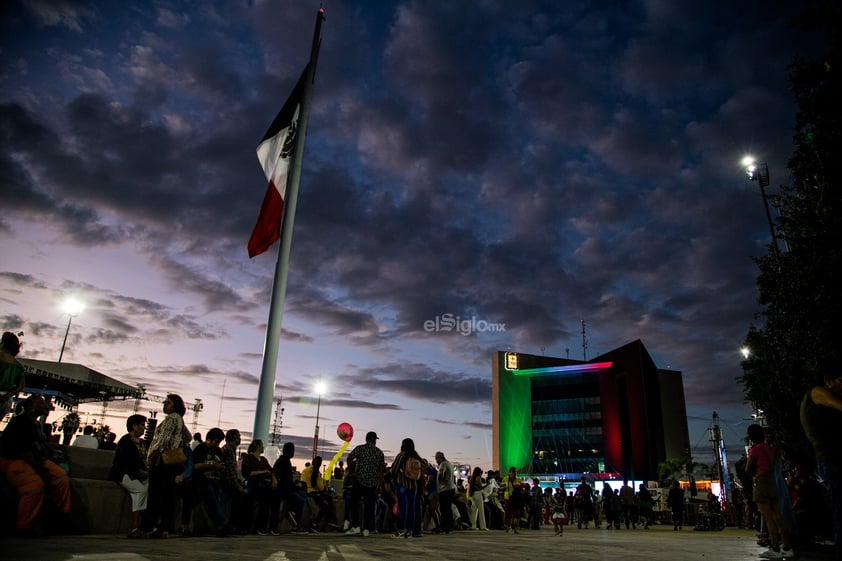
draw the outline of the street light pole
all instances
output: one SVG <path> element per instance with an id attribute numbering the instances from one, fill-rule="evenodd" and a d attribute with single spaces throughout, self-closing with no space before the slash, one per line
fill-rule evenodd
<path id="1" fill-rule="evenodd" d="M 79 314 L 83 310 L 84 306 L 82 303 L 74 299 L 68 299 L 63 306 L 64 310 L 69 316 L 67 325 L 58 361 L 61 363 L 67 340 L 73 317 Z"/>
<path id="2" fill-rule="evenodd" d="M 312 455 L 313 461 L 318 454 L 319 431 L 319 427 L 320 405 L 321 396 L 325 391 L 325 384 L 322 382 L 318 382 L 315 386 L 315 390 L 318 396 L 317 401 L 317 411 L 315 425 Z"/>
<path id="3" fill-rule="evenodd" d="M 65 348 L 73 316 L 69 315 L 68 321 L 63 341 L 61 348 L 60 355 L 57 362 L 61 362 Z"/>
<path id="4" fill-rule="evenodd" d="M 765 189 L 770 183 L 770 179 L 768 167 L 766 163 L 756 163 L 752 156 L 747 156 L 742 160 L 750 180 L 758 182 L 763 200 L 765 212 L 770 232 L 773 249 L 776 256 L 780 254 L 772 218 L 769 207 L 767 195 Z"/>

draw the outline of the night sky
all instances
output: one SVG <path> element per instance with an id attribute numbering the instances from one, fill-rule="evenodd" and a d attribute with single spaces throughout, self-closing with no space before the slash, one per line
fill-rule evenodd
<path id="1" fill-rule="evenodd" d="M 659 367 L 683 371 L 693 451 L 698 461 L 711 462 L 707 431 L 713 411 L 718 411 L 732 458 L 736 460 L 751 410 L 738 383 L 743 337 L 759 321 L 754 258 L 765 253 L 770 236 L 758 185 L 749 181 L 739 162 L 748 152 L 769 165 L 772 194 L 786 181 L 795 111 L 786 68 L 796 54 L 811 55 L 810 39 L 788 25 L 806 2 L 716 1 L 556 2 L 328 1 L 298 202 L 275 396 L 283 399 L 283 440 L 294 440 L 308 457 L 316 417 L 315 381 L 327 382 L 319 413 L 327 452 L 338 448 L 335 425 L 349 421 L 360 434 L 375 429 L 388 459 L 409 435 L 426 458 L 441 448 L 451 460 L 491 468 L 491 356 L 497 349 L 583 359 L 641 338 Z M 68 319 L 61 302 L 72 295 L 87 306 L 72 322 L 63 361 L 81 363 L 158 395 L 173 391 L 206 405 L 197 423 L 200 432 L 218 424 L 251 433 L 277 247 L 249 261 L 245 248 L 267 185 L 254 151 L 308 59 L 317 1 L 99 2 L 5 1 L 0 8 L 0 234 L 0 328 L 25 332 L 21 357 L 57 360 Z M 425 323 L 447 315 L 505 326 L 505 331 L 462 332 L 425 330 Z M 121 435 L 125 414 L 113 404 L 107 422 Z"/>

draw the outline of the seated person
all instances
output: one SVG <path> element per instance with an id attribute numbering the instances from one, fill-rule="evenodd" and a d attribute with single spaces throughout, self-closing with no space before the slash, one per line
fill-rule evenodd
<path id="1" fill-rule="evenodd" d="M 99 446 L 98 440 L 93 436 L 94 430 L 93 426 L 89 425 L 86 425 L 83 430 L 83 435 L 78 435 L 71 446 L 97 449 Z"/>
<path id="2" fill-rule="evenodd" d="M 327 495 L 324 480 L 321 475 L 320 470 L 322 462 L 321 456 L 316 456 L 311 465 L 305 468 L 301 475 L 301 481 L 305 483 L 307 487 L 307 496 L 314 501 L 318 510 L 309 527 L 307 528 L 310 533 L 318 533 L 319 524 L 327 517 L 329 521 L 332 514 L 332 499 Z"/>
<path id="3" fill-rule="evenodd" d="M 148 473 L 146 467 L 147 450 L 141 438 L 144 434 L 146 423 L 146 417 L 136 414 L 128 417 L 126 422 L 127 434 L 122 437 L 117 444 L 108 479 L 117 482 L 129 492 L 132 500 L 133 528 L 129 533 L 129 537 L 140 537 L 139 529 L 142 513 L 147 508 L 148 488 Z"/>
<path id="4" fill-rule="evenodd" d="M 17 509 L 16 530 L 19 534 L 26 535 L 32 533 L 35 520 L 47 494 L 58 510 L 64 514 L 70 513 L 71 504 L 69 479 L 65 471 L 48 459 L 48 448 L 45 435 L 39 418 L 48 414 L 48 407 L 42 395 L 32 395 L 23 402 L 21 414 L 15 416 L 7 425 L 0 440 L 0 471 L 8 482 L 20 495 Z"/>

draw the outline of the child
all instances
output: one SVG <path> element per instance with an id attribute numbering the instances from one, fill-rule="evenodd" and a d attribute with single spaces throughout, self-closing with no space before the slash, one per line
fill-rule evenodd
<path id="1" fill-rule="evenodd" d="M 559 536 L 563 534 L 564 525 L 568 524 L 565 514 L 565 503 L 562 501 L 558 501 L 553 506 L 553 512 L 551 517 L 555 531 L 555 535 Z"/>

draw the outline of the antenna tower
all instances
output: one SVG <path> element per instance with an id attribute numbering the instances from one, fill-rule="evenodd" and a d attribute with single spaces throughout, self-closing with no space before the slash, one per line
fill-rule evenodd
<path id="1" fill-rule="evenodd" d="M 586 331 L 586 324 L 584 319 L 581 320 L 582 330 L 582 338 L 583 358 L 584 362 L 588 360 L 587 353 L 588 349 L 588 345 Z"/>
<path id="2" fill-rule="evenodd" d="M 277 445 L 280 439 L 282 426 L 283 428 L 282 420 L 284 409 L 281 405 L 282 405 L 282 397 L 276 401 L 275 415 L 272 432 L 272 445 Z"/>

